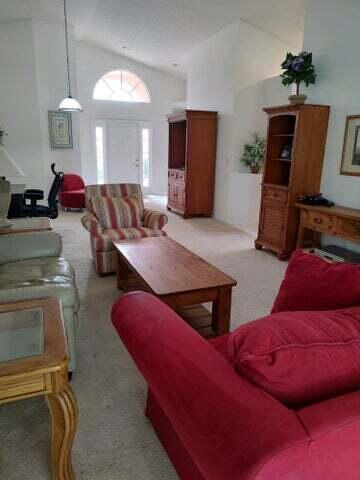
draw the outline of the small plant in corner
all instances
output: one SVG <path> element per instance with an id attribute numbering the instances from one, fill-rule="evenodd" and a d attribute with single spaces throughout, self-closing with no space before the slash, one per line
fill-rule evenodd
<path id="1" fill-rule="evenodd" d="M 306 99 L 306 95 L 300 95 L 300 86 L 301 82 L 304 82 L 307 88 L 311 84 L 315 84 L 316 78 L 315 68 L 312 62 L 312 53 L 304 51 L 295 56 L 289 52 L 280 67 L 284 70 L 281 76 L 283 86 L 289 86 L 296 83 L 296 95 L 291 95 L 289 98 L 291 103 L 296 104 L 304 103 Z"/>
<path id="2" fill-rule="evenodd" d="M 241 163 L 250 168 L 252 173 L 258 173 L 264 161 L 265 149 L 265 140 L 258 132 L 254 132 L 252 136 L 252 141 L 244 144 L 243 149 L 243 153 L 240 159 Z"/>

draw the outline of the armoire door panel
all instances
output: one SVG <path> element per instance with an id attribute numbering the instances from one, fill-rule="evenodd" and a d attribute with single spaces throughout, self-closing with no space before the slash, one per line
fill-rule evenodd
<path id="1" fill-rule="evenodd" d="M 274 245 L 274 247 L 281 248 L 283 245 L 284 232 L 285 220 L 285 210 L 271 203 L 267 204 L 266 203 L 262 206 L 261 229 L 260 234 L 260 238 L 264 241 L 270 244 Z"/>

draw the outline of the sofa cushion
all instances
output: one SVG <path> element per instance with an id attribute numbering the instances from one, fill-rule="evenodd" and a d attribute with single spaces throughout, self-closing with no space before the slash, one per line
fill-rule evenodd
<path id="1" fill-rule="evenodd" d="M 59 298 L 62 302 L 63 307 L 73 307 L 74 311 L 79 310 L 79 299 L 75 281 L 74 271 L 69 263 L 66 259 L 59 257 L 43 257 L 39 258 L 13 262 L 0 266 L 0 303 L 38 298 L 55 297 Z"/>
<path id="2" fill-rule="evenodd" d="M 208 340 L 211 345 L 227 360 L 228 360 L 232 365 L 234 360 L 232 356 L 229 351 L 228 340 L 230 334 L 226 334 L 218 337 L 212 338 Z"/>
<path id="3" fill-rule="evenodd" d="M 330 263 L 314 255 L 306 253 L 301 250 L 297 250 L 291 258 L 284 278 L 272 309 L 272 313 L 284 311 L 315 310 L 327 310 L 343 308 L 360 305 L 360 264 L 338 263 Z"/>
<path id="4" fill-rule="evenodd" d="M 103 227 L 107 229 L 118 228 L 141 227 L 141 220 L 143 213 L 143 209 L 138 197 L 126 197 L 122 198 L 118 197 L 104 197 L 96 196 L 91 198 L 91 204 L 95 215 Z"/>
<path id="5" fill-rule="evenodd" d="M 139 184 L 121 183 L 123 184 L 103 184 L 89 185 L 85 186 L 85 192 L 86 208 L 92 213 L 92 208 L 90 200 L 93 196 L 110 197 L 125 197 L 134 196 L 138 197 L 143 209 L 143 201 L 141 187 Z"/>
<path id="6" fill-rule="evenodd" d="M 228 350 L 237 371 L 287 405 L 304 405 L 342 394 L 360 388 L 360 306 L 347 309 L 317 312 L 283 312 L 271 315 L 242 326 L 229 335 Z"/>
<path id="7" fill-rule="evenodd" d="M 91 240 L 93 248 L 96 252 L 109 251 L 114 250 L 113 240 L 118 240 L 137 239 L 142 238 L 162 236 L 166 236 L 166 233 L 162 230 L 157 230 L 149 228 L 141 227 L 137 227 L 135 228 L 111 229 L 107 229 L 105 233 L 96 235 L 97 236 L 91 236 Z"/>

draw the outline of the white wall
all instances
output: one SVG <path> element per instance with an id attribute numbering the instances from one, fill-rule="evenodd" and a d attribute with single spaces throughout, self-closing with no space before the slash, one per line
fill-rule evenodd
<path id="1" fill-rule="evenodd" d="M 60 100 L 66 95 L 65 70 L 65 54 L 64 33 L 62 24 L 29 20 L 20 20 L 0 23 L 0 124 L 9 133 L 4 143 L 27 177 L 10 179 L 15 183 L 26 183 L 27 187 L 48 188 L 53 178 L 49 165 L 55 161 L 58 168 L 68 171 L 80 172 L 80 152 L 78 140 L 78 127 L 77 118 L 73 114 L 73 127 L 74 149 L 51 150 L 49 144 L 48 109 L 57 109 Z M 73 77 L 75 87 L 75 77 Z"/>
<path id="2" fill-rule="evenodd" d="M 54 177 L 50 172 L 50 165 L 55 161 L 57 169 L 66 173 L 76 173 L 81 174 L 79 131 L 79 113 L 72 113 L 73 148 L 59 149 L 51 149 L 49 138 L 48 110 L 57 110 L 61 100 L 67 96 L 64 26 L 60 23 L 33 20 L 34 32 L 35 63 L 39 103 L 39 113 L 43 166 L 47 182 L 46 187 L 50 187 Z M 76 67 L 75 69 L 76 54 L 72 28 L 69 28 L 70 67 L 72 95 L 77 98 Z"/>
<path id="3" fill-rule="evenodd" d="M 167 190 L 168 129 L 166 115 L 172 111 L 173 102 L 184 101 L 186 93 L 186 82 L 181 79 L 148 67 L 139 63 L 80 41 L 77 45 L 77 71 L 79 90 L 79 99 L 83 105 L 84 111 L 80 118 L 81 154 L 82 172 L 86 183 L 96 183 L 96 158 L 94 149 L 93 130 L 93 119 L 112 119 L 146 121 L 151 121 L 153 128 L 153 174 L 152 178 L 153 184 L 151 193 L 165 194 Z M 93 90 L 97 81 L 107 72 L 116 69 L 125 69 L 133 72 L 145 82 L 149 90 L 151 98 L 151 104 L 143 104 L 101 101 L 92 99 Z"/>
<path id="4" fill-rule="evenodd" d="M 229 143 L 231 150 L 228 156 L 229 160 L 226 165 L 228 180 L 227 196 L 223 205 L 224 219 L 228 222 L 253 232 L 257 230 L 260 202 L 260 192 L 259 184 L 261 180 L 261 175 L 248 175 L 249 169 L 239 162 L 242 151 L 243 144 L 251 138 L 251 133 L 256 131 L 266 138 L 267 116 L 262 109 L 267 106 L 280 105 L 288 103 L 289 90 L 282 86 L 279 76 L 261 81 L 254 85 L 241 89 L 235 93 L 234 108 L 234 113 L 227 122 L 232 130 L 232 137 Z"/>
<path id="5" fill-rule="evenodd" d="M 355 177 L 340 175 L 340 168 L 346 116 L 353 114 L 360 114 L 360 65 L 358 49 L 359 43 L 360 6 L 359 0 L 344 0 L 340 2 L 335 0 L 308 0 L 307 12 L 305 21 L 304 48 L 313 52 L 314 60 L 318 74 L 317 84 L 307 89 L 308 102 L 326 104 L 331 105 L 331 109 L 322 182 L 322 192 L 340 205 L 356 208 L 360 208 L 360 177 Z"/>
<path id="6" fill-rule="evenodd" d="M 232 180 L 233 172 L 244 171 L 239 162 L 241 147 L 255 129 L 265 134 L 265 118 L 261 108 L 267 104 L 266 93 L 270 97 L 273 87 L 266 86 L 261 82 L 280 73 L 280 65 L 287 51 L 295 48 L 241 21 L 236 21 L 191 51 L 187 56 L 188 75 L 187 82 L 187 107 L 219 111 L 214 214 L 216 218 L 238 224 L 242 219 L 234 219 L 230 205 L 234 202 L 241 202 L 241 194 Z M 274 100 L 287 103 L 288 90 L 280 86 L 280 81 L 277 77 Z M 274 104 L 271 98 L 270 103 Z"/>
<path id="7" fill-rule="evenodd" d="M 4 140 L 4 144 L 27 176 L 25 179 L 19 178 L 9 179 L 19 183 L 26 181 L 30 186 L 43 185 L 44 179 L 42 164 L 39 160 L 42 156 L 41 147 L 41 135 L 39 121 L 39 108 L 36 73 L 34 68 L 35 60 L 33 32 L 33 26 L 31 20 L 20 20 L 22 21 L 0 22 L 0 124 L 9 135 Z"/>

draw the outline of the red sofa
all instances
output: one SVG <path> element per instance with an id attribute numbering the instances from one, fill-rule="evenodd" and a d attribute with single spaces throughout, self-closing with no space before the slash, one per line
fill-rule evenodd
<path id="1" fill-rule="evenodd" d="M 64 174 L 63 177 L 60 191 L 59 196 L 60 203 L 63 208 L 68 208 L 85 209 L 85 187 L 83 179 L 79 175 L 73 174 Z"/>
<path id="2" fill-rule="evenodd" d="M 360 390 L 300 408 L 289 408 L 236 372 L 227 359 L 226 336 L 208 342 L 191 329 L 175 312 L 155 298 L 146 293 L 136 292 L 121 297 L 113 306 L 112 321 L 118 333 L 148 384 L 149 389 L 146 413 L 182 480 L 356 480 L 360 478 Z"/>

